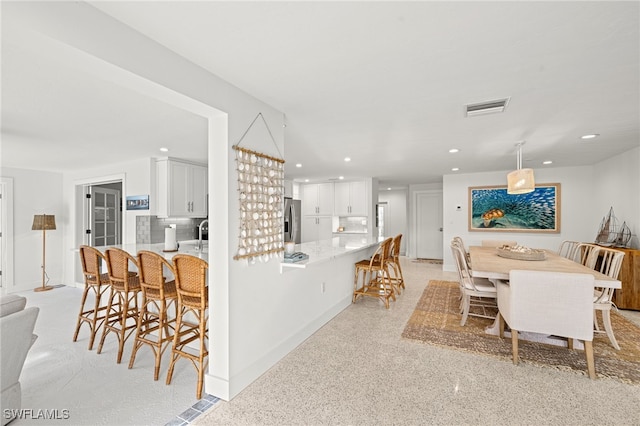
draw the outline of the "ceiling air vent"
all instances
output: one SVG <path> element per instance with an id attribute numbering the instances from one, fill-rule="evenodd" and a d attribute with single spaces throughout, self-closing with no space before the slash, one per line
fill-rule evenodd
<path id="1" fill-rule="evenodd" d="M 505 98 L 503 99 L 494 100 L 478 103 L 470 104 L 466 105 L 466 116 L 471 117 L 471 116 L 484 115 L 486 114 L 503 112 L 508 104 L 509 98 Z"/>

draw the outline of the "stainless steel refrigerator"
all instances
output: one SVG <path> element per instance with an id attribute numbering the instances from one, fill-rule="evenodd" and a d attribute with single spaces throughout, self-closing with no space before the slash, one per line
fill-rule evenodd
<path id="1" fill-rule="evenodd" d="M 289 198 L 285 198 L 284 205 L 284 242 L 292 241 L 297 244 L 301 244 L 301 201 Z"/>

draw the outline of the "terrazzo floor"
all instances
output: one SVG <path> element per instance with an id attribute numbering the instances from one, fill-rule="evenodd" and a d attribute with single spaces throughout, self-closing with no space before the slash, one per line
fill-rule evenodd
<path id="1" fill-rule="evenodd" d="M 626 385 L 609 379 L 589 380 L 579 374 L 536 367 L 522 362 L 518 367 L 504 361 L 426 345 L 402 339 L 400 335 L 429 279 L 456 279 L 455 273 L 442 272 L 442 265 L 402 260 L 407 289 L 387 311 L 377 300 L 365 298 L 350 306 L 228 403 L 206 394 L 199 401 L 195 397 L 196 370 L 186 361 L 177 364 L 172 385 L 164 384 L 169 359 L 164 357 L 159 381 L 153 382 L 153 360 L 150 349 L 140 351 L 133 369 L 127 369 L 132 341 L 126 345 L 122 363 L 116 364 L 116 339 L 108 339 L 101 355 L 88 350 L 88 329 L 83 326 L 77 343 L 71 341 L 82 290 L 63 286 L 48 292 L 24 292 L 28 306 L 40 306 L 35 333 L 39 336 L 28 356 L 21 378 L 23 390 L 23 408 L 57 410 L 61 418 L 68 409 L 68 418 L 45 421 L 41 418 L 14 419 L 12 426 L 35 424 L 84 425 L 239 425 L 344 424 L 363 425 L 396 424 L 617 424 L 640 424 L 640 386 Z M 640 312 L 620 311 L 626 316 L 640 326 Z"/>
<path id="2" fill-rule="evenodd" d="M 400 338 L 404 327 L 429 279 L 456 280 L 456 274 L 442 271 L 442 266 L 402 259 L 403 272 L 407 283 L 407 289 L 387 311 L 379 300 L 369 298 L 361 299 L 347 308 L 229 402 L 220 401 L 193 422 L 197 425 L 422 425 L 427 424 L 452 425 L 640 425 L 640 387 L 604 378 L 593 381 L 580 373 L 539 367 L 522 362 L 516 367 L 510 361 L 437 347 Z M 640 312 L 624 311 L 624 315 L 640 326 Z"/>
<path id="3" fill-rule="evenodd" d="M 38 306 L 40 310 L 34 332 L 38 337 L 27 357 L 21 376 L 23 417 L 13 421 L 10 426 L 37 425 L 173 425 L 188 424 L 219 400 L 205 393 L 200 401 L 196 397 L 197 374 L 194 367 L 187 360 L 179 360 L 176 365 L 171 386 L 165 384 L 169 360 L 168 352 L 164 353 L 158 382 L 153 380 L 154 358 L 150 348 L 144 347 L 139 350 L 133 368 L 128 370 L 133 338 L 127 340 L 121 364 L 116 364 L 117 340 L 114 334 L 108 334 L 101 354 L 97 354 L 98 338 L 94 344 L 92 351 L 88 350 L 89 329 L 86 324 L 82 326 L 77 342 L 72 342 L 82 289 L 64 286 L 59 286 L 50 291 L 17 293 L 27 298 L 27 306 Z"/>

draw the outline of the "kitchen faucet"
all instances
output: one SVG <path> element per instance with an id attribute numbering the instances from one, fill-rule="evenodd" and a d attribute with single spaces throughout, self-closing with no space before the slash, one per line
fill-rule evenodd
<path id="1" fill-rule="evenodd" d="M 204 219 L 198 226 L 198 239 L 197 250 L 200 250 L 200 252 L 203 248 L 203 244 L 202 229 L 204 224 L 207 223 L 208 225 L 208 219 Z"/>

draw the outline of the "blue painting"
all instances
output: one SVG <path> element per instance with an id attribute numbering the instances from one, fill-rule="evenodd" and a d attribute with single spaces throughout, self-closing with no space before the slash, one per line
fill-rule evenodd
<path id="1" fill-rule="evenodd" d="M 469 231 L 476 231 L 541 232 L 554 233 L 560 233 L 560 183 L 536 185 L 535 191 L 525 194 L 509 195 L 506 188 L 497 186 L 469 187 Z"/>

